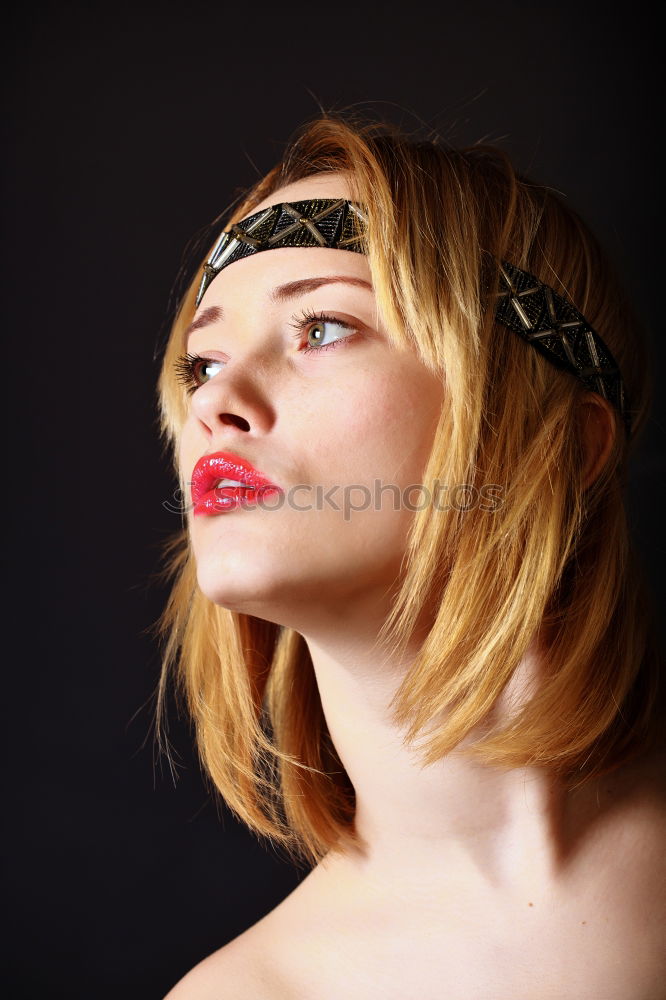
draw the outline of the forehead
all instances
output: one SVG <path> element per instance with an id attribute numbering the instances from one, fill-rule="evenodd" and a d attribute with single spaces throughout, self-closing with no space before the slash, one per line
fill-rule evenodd
<path id="1" fill-rule="evenodd" d="M 276 204 L 283 202 L 288 202 L 322 198 L 343 198 L 347 200 L 352 200 L 352 193 L 349 179 L 343 172 L 329 172 L 316 174 L 283 186 L 275 191 L 262 201 L 247 214 L 250 215 Z"/>

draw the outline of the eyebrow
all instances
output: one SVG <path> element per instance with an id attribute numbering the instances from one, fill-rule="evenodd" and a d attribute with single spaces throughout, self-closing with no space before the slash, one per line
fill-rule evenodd
<path id="1" fill-rule="evenodd" d="M 204 310 L 199 317 L 190 324 L 185 332 L 186 339 L 196 330 L 221 320 L 223 316 L 223 310 L 219 307 L 210 307 Z"/>
<path id="2" fill-rule="evenodd" d="M 312 278 L 302 279 L 290 282 L 275 288 L 271 295 L 271 301 L 277 303 L 283 302 L 302 294 L 315 290 L 325 284 L 344 283 L 359 287 L 364 287 L 372 292 L 372 284 L 364 279 L 343 275 L 331 275 Z"/>
<path id="3" fill-rule="evenodd" d="M 326 284 L 342 283 L 366 289 L 372 291 L 373 287 L 369 281 L 351 276 L 343 275 L 329 275 L 319 277 L 307 278 L 293 281 L 276 287 L 270 295 L 270 300 L 274 303 L 282 303 L 303 294 L 313 291 Z M 215 306 L 204 310 L 199 317 L 192 322 L 185 332 L 185 338 L 189 337 L 194 331 L 215 322 L 219 322 L 223 317 L 223 311 L 221 307 Z"/>

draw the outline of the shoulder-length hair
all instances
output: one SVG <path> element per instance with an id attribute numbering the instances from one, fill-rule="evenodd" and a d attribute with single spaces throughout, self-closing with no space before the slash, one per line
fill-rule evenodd
<path id="1" fill-rule="evenodd" d="M 432 496 L 438 483 L 503 484 L 502 503 L 491 513 L 477 505 L 465 511 L 417 510 L 411 526 L 399 594 L 377 640 L 397 653 L 405 649 L 423 607 L 435 607 L 437 617 L 390 705 L 409 743 L 428 732 L 418 751 L 426 765 L 461 747 L 491 766 L 549 768 L 572 785 L 610 769 L 651 744 L 656 724 L 658 654 L 645 590 L 630 543 L 624 500 L 630 442 L 617 419 L 613 446 L 598 479 L 586 489 L 578 407 L 586 386 L 557 368 L 514 333 L 497 324 L 489 304 L 496 286 L 497 262 L 505 260 L 531 273 L 573 302 L 609 346 L 623 374 L 635 437 L 645 422 L 649 399 L 645 339 L 598 245 L 576 214 L 551 190 L 519 176 L 503 152 L 488 146 L 454 150 L 432 141 L 417 141 L 386 126 L 325 115 L 305 127 L 289 146 L 281 162 L 249 191 L 225 224 L 237 222 L 284 185 L 324 171 L 344 171 L 356 199 L 367 211 L 367 253 L 378 305 L 393 342 L 417 351 L 426 365 L 446 380 L 445 402 L 424 480 Z M 160 624 L 165 652 L 158 702 L 161 718 L 168 675 L 173 671 L 194 720 L 202 765 L 232 811 L 250 828 L 308 864 L 362 842 L 354 827 L 355 793 L 328 733 L 307 644 L 294 630 L 213 604 L 199 589 L 185 529 L 168 551 L 175 582 Z M 167 345 L 159 384 L 162 425 L 167 442 L 175 446 L 187 411 L 187 398 L 172 369 L 193 314 L 201 267 L 182 300 Z M 498 720 L 492 712 L 535 636 L 548 636 L 548 652 L 539 683 L 515 713 Z"/>

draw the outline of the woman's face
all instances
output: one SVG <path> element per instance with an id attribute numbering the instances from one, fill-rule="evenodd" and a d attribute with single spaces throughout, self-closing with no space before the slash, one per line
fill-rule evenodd
<path id="1" fill-rule="evenodd" d="M 231 263 L 214 279 L 197 310 L 185 350 L 209 360 L 196 368 L 197 383 L 182 434 L 179 454 L 183 479 L 190 484 L 201 457 L 232 453 L 250 465 L 283 491 L 246 506 L 215 499 L 234 492 L 208 494 L 208 511 L 189 511 L 189 526 L 201 590 L 217 604 L 304 631 L 318 620 L 343 618 L 354 600 L 381 603 L 398 575 L 413 511 L 401 502 L 407 486 L 420 484 L 443 402 L 443 380 L 431 374 L 413 350 L 392 348 L 378 315 L 366 256 L 340 249 L 314 248 L 277 248 Z M 278 203 L 313 198 L 351 197 L 342 174 L 319 175 L 285 186 L 252 211 Z M 415 489 L 407 499 L 417 505 L 421 494 Z M 212 478 L 225 469 L 211 461 Z"/>

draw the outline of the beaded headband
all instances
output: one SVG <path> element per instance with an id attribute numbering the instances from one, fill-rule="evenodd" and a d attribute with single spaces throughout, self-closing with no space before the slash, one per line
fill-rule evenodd
<path id="1" fill-rule="evenodd" d="M 499 265 L 500 288 L 495 307 L 495 320 L 521 336 L 558 367 L 569 372 L 616 407 L 623 419 L 627 432 L 631 435 L 631 423 L 624 385 L 617 365 L 610 350 L 577 309 L 566 299 L 529 273 L 503 261 Z M 221 270 L 238 260 L 266 250 L 284 247 L 321 247 L 365 253 L 363 240 L 366 217 L 358 205 L 343 199 L 311 199 L 273 205 L 242 220 L 220 235 L 206 262 L 196 300 L 197 307 L 211 282 Z"/>

